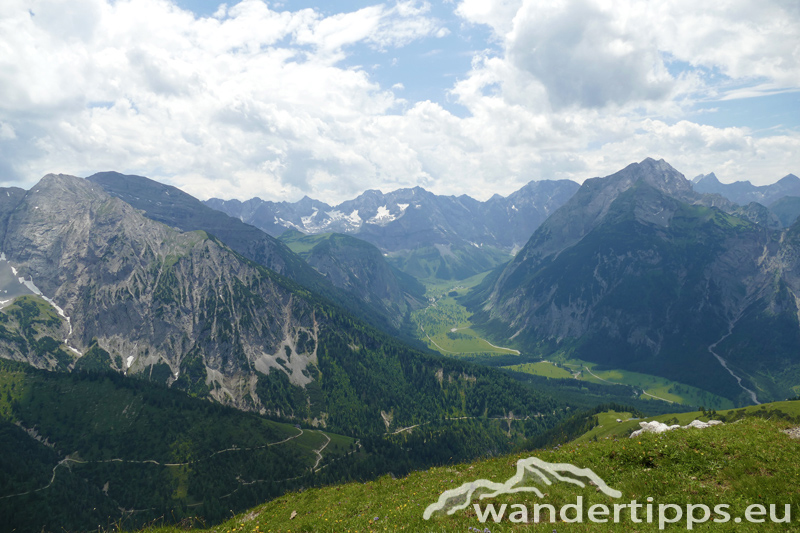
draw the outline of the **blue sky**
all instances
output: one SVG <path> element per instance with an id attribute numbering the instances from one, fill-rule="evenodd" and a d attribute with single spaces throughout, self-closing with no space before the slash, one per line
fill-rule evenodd
<path id="1" fill-rule="evenodd" d="M 800 3 L 784 0 L 737 0 L 701 3 L 694 0 L 514 0 L 288 1 L 127 0 L 9 0 L 0 7 L 0 176 L 1 185 L 29 187 L 49 171 L 86 175 L 103 170 L 142 174 L 178 186 L 199 197 L 298 199 L 306 194 L 332 202 L 352 197 L 367 188 L 391 189 L 420 185 L 441 194 L 467 194 L 483 200 L 494 193 L 507 194 L 533 179 L 583 179 L 605 175 L 646 157 L 664 158 L 688 177 L 713 171 L 725 183 L 745 179 L 764 185 L 800 168 Z"/>

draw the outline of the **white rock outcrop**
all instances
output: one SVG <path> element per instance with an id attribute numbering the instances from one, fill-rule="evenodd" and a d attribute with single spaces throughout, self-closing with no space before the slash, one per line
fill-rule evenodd
<path id="1" fill-rule="evenodd" d="M 661 433 L 677 429 L 697 428 L 701 429 L 724 423 L 716 419 L 705 422 L 699 420 L 695 420 L 685 426 L 680 426 L 679 424 L 669 425 L 657 421 L 645 422 L 640 422 L 641 429 L 635 431 L 630 435 L 630 439 L 636 437 L 644 433 Z"/>

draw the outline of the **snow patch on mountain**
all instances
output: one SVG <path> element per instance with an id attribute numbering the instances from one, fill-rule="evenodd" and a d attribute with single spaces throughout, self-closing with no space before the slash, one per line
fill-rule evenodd
<path id="1" fill-rule="evenodd" d="M 348 218 L 353 225 L 356 226 L 360 227 L 363 221 L 359 215 L 359 210 L 356 209 L 350 214 Z"/>
<path id="2" fill-rule="evenodd" d="M 83 353 L 69 344 L 69 338 L 72 336 L 73 330 L 71 323 L 71 319 L 64 311 L 61 307 L 57 305 L 54 301 L 43 294 L 41 290 L 37 287 L 33 281 L 33 278 L 27 280 L 23 277 L 19 277 L 18 279 L 21 284 L 28 288 L 31 292 L 40 297 L 52 306 L 57 312 L 66 322 L 69 328 L 67 337 L 62 342 L 72 351 L 81 357 Z M 15 268 L 11 267 L 15 275 L 17 272 Z"/>
<path id="3" fill-rule="evenodd" d="M 305 227 L 296 224 L 292 222 L 276 216 L 275 219 L 275 224 L 283 226 L 287 228 L 291 228 L 296 229 L 299 231 L 305 231 Z"/>
<path id="4" fill-rule="evenodd" d="M 304 227 L 308 227 L 313 225 L 313 222 L 312 222 L 319 212 L 319 210 L 315 207 L 311 209 L 313 210 L 313 211 L 311 215 L 301 217 L 301 220 Z"/>
<path id="5" fill-rule="evenodd" d="M 348 215 L 339 210 L 333 210 L 325 213 L 329 218 L 325 221 L 324 225 L 329 226 L 335 223 L 341 223 L 348 227 L 347 229 L 356 229 L 360 228 L 362 221 L 358 213 L 358 210 L 354 210 Z"/>
<path id="6" fill-rule="evenodd" d="M 387 205 L 385 205 L 378 207 L 376 215 L 369 219 L 368 222 L 375 225 L 384 226 L 402 216 L 410 204 L 397 204 L 397 206 L 400 210 L 400 214 L 392 214 Z"/>

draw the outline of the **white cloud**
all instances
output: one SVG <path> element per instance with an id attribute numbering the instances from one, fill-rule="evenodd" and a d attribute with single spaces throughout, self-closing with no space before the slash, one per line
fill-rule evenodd
<path id="1" fill-rule="evenodd" d="M 699 101 L 747 97 L 800 89 L 800 4 L 780 0 L 717 2 L 618 0 L 461 0 L 456 11 L 467 23 L 489 26 L 502 52 L 483 52 L 475 56 L 471 71 L 454 86 L 451 95 L 472 114 L 465 122 L 479 121 L 484 154 L 501 154 L 508 163 L 495 166 L 511 173 L 528 171 L 531 178 L 566 177 L 579 179 L 609 173 L 646 156 L 663 157 L 685 173 L 715 170 L 724 180 L 749 179 L 755 182 L 772 181 L 800 166 L 800 160 L 788 147 L 800 148 L 800 135 L 795 131 L 780 131 L 769 137 L 757 136 L 747 128 L 717 128 L 680 120 Z"/>
<path id="2" fill-rule="evenodd" d="M 800 86 L 800 11 L 800 4 L 792 0 L 734 0 L 723 2 L 699 2 L 691 0 L 671 0 L 652 4 L 647 27 L 654 35 L 659 48 L 692 65 L 718 69 L 724 74 L 735 79 L 768 79 L 780 85 L 796 87 Z"/>
<path id="3" fill-rule="evenodd" d="M 382 88 L 370 70 L 343 61 L 366 47 L 392 65 L 402 47 L 417 40 L 445 38 L 451 30 L 433 17 L 430 3 L 415 1 L 385 3 L 326 17 L 316 10 L 280 11 L 261 0 L 247 0 L 221 8 L 211 17 L 199 18 L 166 0 L 5 0 L 0 7 L 0 171 L 7 183 L 29 186 L 50 170 L 83 175 L 112 168 L 170 182 L 199 197 L 294 199 L 306 194 L 334 203 L 370 188 L 390 189 L 418 184 L 445 195 L 467 193 L 483 199 L 496 192 L 509 193 L 530 179 L 557 178 L 583 179 L 612 172 L 646 156 L 663 157 L 688 175 L 713 171 L 723 179 L 774 180 L 789 172 L 799 172 L 800 135 L 792 131 L 757 137 L 748 128 L 715 128 L 681 120 L 696 98 L 731 98 L 757 92 L 798 89 L 797 10 L 788 2 L 759 2 L 765 13 L 751 12 L 752 1 L 736 0 L 725 7 L 672 0 L 660 2 L 593 0 L 464 0 L 454 7 L 464 22 L 490 27 L 501 52 L 481 51 L 453 87 L 448 97 L 467 111 L 458 117 L 436 101 L 408 102 L 392 93 L 410 85 L 396 78 Z M 677 61 L 698 67 L 682 74 L 666 72 Z M 709 71 L 737 84 L 713 85 Z M 684 20 L 681 9 L 697 14 L 698 21 Z"/>
<path id="4" fill-rule="evenodd" d="M 673 79 L 667 72 L 657 49 L 650 41 L 650 35 L 636 24 L 620 19 L 621 12 L 589 0 L 577 0 L 569 2 L 525 2 L 515 16 L 513 29 L 506 35 L 508 60 L 523 76 L 528 75 L 545 86 L 551 105 L 558 108 L 573 105 L 584 107 L 600 107 L 610 104 L 620 105 L 633 101 L 665 99 L 672 89 Z"/>
<path id="5" fill-rule="evenodd" d="M 366 154 L 354 152 L 365 119 L 386 114 L 403 102 L 373 82 L 365 71 L 338 66 L 348 47 L 364 44 L 377 49 L 402 46 L 418 39 L 441 34 L 442 26 L 430 16 L 428 3 L 407 1 L 326 17 L 311 9 L 279 13 L 260 0 L 246 0 L 217 11 L 213 17 L 198 18 L 165 0 L 85 0 L 76 10 L 74 2 L 47 0 L 3 2 L 0 24 L 0 141 L 15 140 L 29 147 L 24 153 L 4 149 L 18 182 L 27 184 L 49 171 L 84 173 L 113 168 L 170 180 L 201 196 L 291 195 L 318 190 L 335 175 L 353 175 L 352 189 L 358 188 L 357 178 L 375 171 Z"/>
<path id="6" fill-rule="evenodd" d="M 493 29 L 495 34 L 502 37 L 512 29 L 515 17 L 523 3 L 523 0 L 461 0 L 456 7 L 456 13 L 464 19 L 475 24 L 487 24 Z"/>
<path id="7" fill-rule="evenodd" d="M 508 97 L 534 90 L 544 90 L 550 104 L 557 108 L 573 105 L 584 107 L 629 104 L 645 104 L 649 101 L 671 101 L 702 89 L 707 95 L 716 93 L 709 71 L 734 80 L 765 80 L 776 89 L 800 87 L 800 3 L 784 0 L 733 0 L 729 2 L 698 2 L 694 0 L 666 0 L 655 2 L 635 0 L 462 0 L 456 12 L 470 23 L 488 25 L 505 50 L 502 58 L 509 70 L 502 80 Z M 674 61 L 700 69 L 677 78 L 669 73 L 668 68 Z M 698 86 L 699 79 L 705 79 L 705 86 Z"/>

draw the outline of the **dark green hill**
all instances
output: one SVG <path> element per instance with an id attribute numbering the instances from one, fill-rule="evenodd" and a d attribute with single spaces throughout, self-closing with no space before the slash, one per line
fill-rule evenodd
<path id="1" fill-rule="evenodd" d="M 333 285 L 352 294 L 389 319 L 396 328 L 401 327 L 408 318 L 410 311 L 419 308 L 423 305 L 425 289 L 416 279 L 390 266 L 378 248 L 371 244 L 351 236 L 340 234 L 305 235 L 295 230 L 288 230 L 279 238 L 328 279 Z"/>
<path id="2" fill-rule="evenodd" d="M 493 398 L 522 413 L 527 406 L 508 404 L 502 386 L 492 387 L 482 375 L 472 376 L 487 403 L 465 407 L 475 418 L 463 419 L 463 412 L 438 409 L 434 402 L 420 405 L 440 418 L 400 432 L 364 431 L 368 436 L 358 440 L 318 429 L 281 423 L 214 403 L 190 397 L 178 390 L 109 372 L 77 371 L 70 374 L 39 370 L 25 364 L 0 360 L 0 513 L 5 531 L 79 531 L 139 527 L 152 521 L 212 524 L 248 507 L 273 498 L 289 490 L 352 480 L 368 480 L 388 471 L 401 476 L 413 470 L 505 452 L 555 423 L 554 416 L 512 421 L 498 420 Z M 331 423 L 358 423 L 357 404 L 345 399 Z M 554 406 L 542 403 L 536 407 L 549 410 Z M 470 404 L 479 399 L 470 393 Z M 395 386 L 386 379 L 385 389 Z M 365 388 L 364 395 L 378 393 Z"/>
<path id="3" fill-rule="evenodd" d="M 180 392 L 118 375 L 79 372 L 68 374 L 40 371 L 23 364 L 0 361 L 0 508 L 4 531 L 77 530 L 141 525 L 166 515 L 172 521 L 195 515 L 210 523 L 230 515 L 231 509 L 241 509 L 292 488 L 320 482 L 311 471 L 319 457 L 316 451 L 330 438 L 320 466 L 354 451 L 355 440 L 310 429 L 303 430 L 210 402 L 193 399 Z"/>

